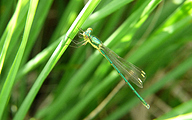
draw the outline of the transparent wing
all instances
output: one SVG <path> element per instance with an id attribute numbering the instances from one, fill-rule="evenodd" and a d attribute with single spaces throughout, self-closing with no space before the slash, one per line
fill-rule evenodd
<path id="1" fill-rule="evenodd" d="M 132 64 L 126 61 L 122 58 L 119 56 L 114 52 L 108 48 L 103 45 L 102 44 L 101 48 L 106 54 L 106 56 L 103 54 L 106 58 L 107 56 L 113 63 L 117 68 L 118 69 L 117 71 L 119 70 L 127 80 L 129 80 L 138 86 L 138 87 L 143 88 L 143 82 L 145 81 L 146 77 L 146 75 L 144 71 Z"/>

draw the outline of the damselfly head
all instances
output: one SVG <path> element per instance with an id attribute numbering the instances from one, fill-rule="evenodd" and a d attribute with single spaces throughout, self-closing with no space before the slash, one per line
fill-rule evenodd
<path id="1" fill-rule="evenodd" d="M 86 32 L 90 37 L 90 33 L 94 30 L 92 28 L 88 28 L 86 31 Z"/>
<path id="2" fill-rule="evenodd" d="M 92 28 L 88 28 L 87 31 L 91 31 L 92 33 L 93 29 Z"/>

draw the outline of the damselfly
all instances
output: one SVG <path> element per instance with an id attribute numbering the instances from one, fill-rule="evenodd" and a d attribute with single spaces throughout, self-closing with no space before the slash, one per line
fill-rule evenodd
<path id="1" fill-rule="evenodd" d="M 138 86 L 138 87 L 143 88 L 143 82 L 145 81 L 146 75 L 144 71 L 132 64 L 126 61 L 111 50 L 105 46 L 103 44 L 99 39 L 91 35 L 92 29 L 93 28 L 89 28 L 84 32 L 83 30 L 83 33 L 80 33 L 83 37 L 84 38 L 83 45 L 87 45 L 85 44 L 89 43 L 101 53 L 110 63 L 124 80 L 129 86 L 140 100 L 147 109 L 151 108 L 150 107 L 150 106 L 137 92 L 129 82 L 128 80 L 132 81 L 132 82 Z"/>

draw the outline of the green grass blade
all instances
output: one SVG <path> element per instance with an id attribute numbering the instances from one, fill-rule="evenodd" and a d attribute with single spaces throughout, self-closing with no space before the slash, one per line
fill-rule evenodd
<path id="1" fill-rule="evenodd" d="M 16 11 L 15 12 L 11 21 L 10 22 L 9 27 L 10 27 L 9 31 L 6 36 L 6 39 L 4 43 L 3 47 L 1 51 L 0 58 L 0 73 L 1 73 L 3 65 L 7 51 L 7 50 L 9 46 L 9 44 L 11 40 L 11 38 L 15 29 L 17 22 L 17 21 L 21 7 L 22 3 L 22 1 L 19 1 L 17 7 Z"/>
<path id="2" fill-rule="evenodd" d="M 85 23 L 83 27 L 83 28 L 87 28 L 88 27 L 97 21 L 112 13 L 120 8 L 125 5 L 131 2 L 133 0 L 120 0 L 122 1 L 116 0 L 114 0 L 112 1 L 104 7 L 90 16 Z"/>
<path id="3" fill-rule="evenodd" d="M 20 63 L 22 59 L 23 54 L 25 49 L 25 47 L 27 43 L 28 38 L 30 30 L 32 25 L 33 19 L 34 18 L 37 5 L 38 1 L 32 1 L 31 4 L 31 8 L 30 6 L 29 11 L 27 19 L 25 28 L 22 42 L 15 59 L 10 70 L 4 85 L 0 96 L 0 104 L 1 108 L 0 117 L 1 118 L 6 105 L 9 99 L 10 95 L 14 82 L 17 72 L 19 68 Z M 22 2 L 20 0 L 18 3 L 18 7 L 20 6 Z"/>
<path id="4" fill-rule="evenodd" d="M 94 9 L 99 2 L 99 0 L 97 1 L 89 1 L 83 9 L 68 31 L 66 34 L 66 35 L 59 44 L 49 60 L 40 74 L 37 79 L 30 91 L 28 95 L 21 106 L 21 107 L 17 113 L 14 119 L 20 119 L 24 118 L 24 116 L 27 112 L 36 95 L 45 79 L 50 72 L 61 56 L 67 48 L 71 41 L 70 37 L 71 38 L 75 38 L 74 37 L 77 33 L 78 29 L 84 22 L 89 15 Z M 51 115 L 53 116 L 54 114 L 52 113 Z"/>
<path id="5" fill-rule="evenodd" d="M 184 120 L 185 119 L 185 115 L 186 116 L 190 115 L 190 116 L 186 118 L 188 119 L 190 119 L 191 118 L 191 114 L 192 110 L 191 111 L 192 100 L 188 101 L 187 102 L 180 105 L 174 108 L 170 111 L 162 116 L 156 119 L 156 120 L 169 119 L 177 119 L 175 118 L 179 119 L 177 118 Z M 189 114 L 186 114 L 187 113 Z M 176 116 L 178 117 L 175 117 Z"/>

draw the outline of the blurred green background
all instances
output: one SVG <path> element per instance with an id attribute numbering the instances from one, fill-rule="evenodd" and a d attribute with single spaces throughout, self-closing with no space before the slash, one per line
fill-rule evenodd
<path id="1" fill-rule="evenodd" d="M 82 119 L 109 120 L 128 120 L 171 119 L 192 119 L 192 102 L 191 98 L 192 94 L 192 37 L 192 0 L 186 0 L 103 0 L 89 1 L 86 9 L 85 5 L 87 1 L 81 0 L 23 0 L 0 0 L 0 50 L 1 54 L 0 63 L 0 69 L 1 73 L 0 78 L 0 119 L 5 120 L 16 119 L 61 120 L 78 120 Z M 93 28 L 93 35 L 100 39 L 109 48 L 123 58 L 137 66 L 146 72 L 147 78 L 142 89 L 131 83 L 138 92 L 151 106 L 149 110 L 145 108 L 136 96 L 104 57 L 90 45 L 82 46 L 74 44 L 71 40 L 82 42 L 83 39 L 78 37 L 78 32 L 81 27 L 84 31 L 89 27 Z M 77 17 L 83 7 L 82 16 Z M 75 29 L 69 29 L 70 27 Z"/>

